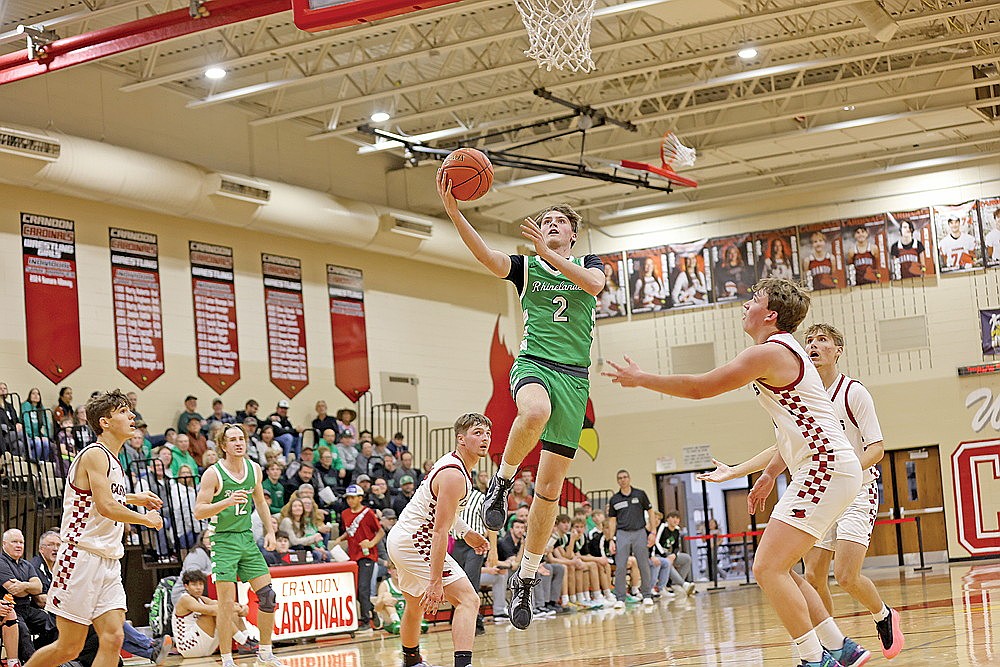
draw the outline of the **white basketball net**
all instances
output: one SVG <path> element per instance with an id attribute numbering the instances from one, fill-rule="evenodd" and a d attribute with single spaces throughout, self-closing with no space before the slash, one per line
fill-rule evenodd
<path id="1" fill-rule="evenodd" d="M 694 165 L 697 156 L 696 149 L 684 146 L 673 132 L 668 132 L 664 137 L 661 146 L 661 159 L 664 165 L 673 169 L 680 167 L 686 167 Z"/>
<path id="2" fill-rule="evenodd" d="M 596 0 L 515 0 L 515 4 L 521 16 L 529 36 L 529 47 L 524 53 L 537 61 L 539 67 L 545 67 L 547 71 L 569 69 L 586 73 L 595 68 L 591 55 L 590 36 Z"/>

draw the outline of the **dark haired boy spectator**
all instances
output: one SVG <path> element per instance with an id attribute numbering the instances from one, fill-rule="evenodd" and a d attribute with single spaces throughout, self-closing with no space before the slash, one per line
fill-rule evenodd
<path id="1" fill-rule="evenodd" d="M 289 534 L 280 530 L 275 533 L 275 550 L 264 552 L 265 561 L 272 566 L 279 566 L 304 563 L 305 552 L 295 552 L 291 550 L 291 544 Z"/>
<path id="2" fill-rule="evenodd" d="M 387 444 L 387 448 L 390 453 L 398 457 L 403 452 L 409 451 L 408 445 L 405 442 L 405 435 L 401 432 L 396 432 L 393 436 L 391 441 Z"/>
<path id="3" fill-rule="evenodd" d="M 253 420 L 254 426 L 254 431 L 258 430 L 260 426 L 263 422 L 257 415 L 259 404 L 256 400 L 250 399 L 245 404 L 244 410 L 237 411 L 236 416 L 237 422 L 247 424 L 248 420 Z"/>
<path id="4" fill-rule="evenodd" d="M 291 494 L 298 490 L 302 484 L 309 484 L 313 489 L 315 493 L 314 495 L 318 495 L 318 489 L 314 477 L 315 470 L 313 464 L 302 462 L 293 477 L 289 478 L 286 475 L 285 488 L 285 496 L 290 499 Z"/>
<path id="5" fill-rule="evenodd" d="M 221 398 L 215 398 L 212 402 L 213 412 L 206 418 L 204 426 L 206 431 L 210 430 L 212 423 L 231 424 L 237 423 L 236 417 L 229 413 L 225 412 L 223 402 Z"/>
<path id="6" fill-rule="evenodd" d="M 406 451 L 398 455 L 398 464 L 393 474 L 398 488 L 402 487 L 401 479 L 406 476 L 410 476 L 415 484 L 418 486 L 423 477 L 419 469 L 414 468 L 414 464 L 413 453 Z"/>
<path id="7" fill-rule="evenodd" d="M 394 496 L 392 500 L 392 508 L 397 514 L 401 514 L 403 510 L 410 501 L 414 494 L 416 489 L 416 485 L 413 478 L 408 475 L 404 475 L 400 480 L 400 488 L 399 493 Z"/>
<path id="8" fill-rule="evenodd" d="M 270 493 L 270 499 L 269 510 L 272 515 L 279 513 L 286 503 L 286 490 L 282 480 L 282 467 L 280 463 L 276 462 L 271 462 L 265 468 L 266 476 L 262 481 L 262 488 Z"/>

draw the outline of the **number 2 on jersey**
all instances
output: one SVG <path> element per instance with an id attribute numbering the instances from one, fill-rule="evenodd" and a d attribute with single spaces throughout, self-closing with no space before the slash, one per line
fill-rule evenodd
<path id="1" fill-rule="evenodd" d="M 561 295 L 553 298 L 552 303 L 558 306 L 553 315 L 553 322 L 569 322 L 569 317 L 563 314 L 567 308 L 568 305 L 566 297 Z"/>

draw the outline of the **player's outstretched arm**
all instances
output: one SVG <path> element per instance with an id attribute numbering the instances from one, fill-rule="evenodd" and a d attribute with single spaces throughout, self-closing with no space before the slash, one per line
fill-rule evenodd
<path id="1" fill-rule="evenodd" d="M 776 452 L 776 445 L 772 445 L 750 459 L 735 466 L 729 466 L 713 458 L 712 463 L 717 466 L 715 470 L 707 473 L 697 474 L 697 480 L 719 483 L 746 476 L 759 471 L 764 470 Z"/>
<path id="2" fill-rule="evenodd" d="M 506 278 L 511 268 L 511 261 L 509 256 L 501 252 L 491 249 L 459 210 L 457 201 L 451 193 L 451 183 L 447 178 L 444 171 L 439 169 L 437 173 L 437 191 L 444 205 L 445 211 L 455 226 L 461 238 L 477 260 L 494 275 L 501 278 Z"/>
<path id="3" fill-rule="evenodd" d="M 108 461 L 105 454 L 94 447 L 84 453 L 77 468 L 75 484 L 78 488 L 90 488 L 96 511 L 108 519 L 119 522 L 146 526 L 158 530 L 162 525 L 162 520 L 158 512 L 154 511 L 143 514 L 133 511 L 117 501 L 112 494 L 110 481 L 108 477 Z"/>
<path id="4" fill-rule="evenodd" d="M 553 266 L 580 288 L 592 296 L 597 296 L 603 290 L 606 283 L 606 276 L 602 269 L 583 267 L 558 254 L 546 245 L 541 229 L 533 219 L 527 217 L 521 225 L 522 236 L 533 243 L 536 253 L 539 257 Z"/>
<path id="5" fill-rule="evenodd" d="M 624 356 L 625 363 L 621 365 L 608 361 L 613 370 L 601 372 L 604 376 L 612 378 L 612 382 L 623 387 L 643 387 L 657 392 L 684 398 L 701 399 L 712 397 L 740 388 L 759 378 L 767 378 L 770 374 L 773 363 L 777 345 L 754 345 L 744 350 L 731 361 L 707 373 L 696 375 L 658 375 L 644 372 L 630 357 Z"/>

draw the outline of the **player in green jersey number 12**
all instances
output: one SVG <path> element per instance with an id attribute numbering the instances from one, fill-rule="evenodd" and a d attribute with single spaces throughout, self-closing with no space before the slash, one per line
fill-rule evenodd
<path id="1" fill-rule="evenodd" d="M 589 369 L 596 299 L 606 282 L 602 261 L 592 254 L 577 259 L 570 254 L 576 241 L 580 217 L 571 207 L 560 205 L 549 207 L 535 220 L 528 217 L 521 226 L 521 234 L 533 244 L 536 256 L 508 255 L 490 248 L 459 210 L 445 174 L 438 171 L 437 191 L 463 242 L 481 264 L 496 276 L 512 282 L 517 288 L 523 310 L 524 332 L 519 353 L 511 371 L 511 390 L 518 412 L 507 440 L 500 467 L 490 483 L 483 508 L 484 525 L 491 530 L 500 530 L 506 518 L 507 500 L 518 467 L 541 439 L 542 445 L 522 562 L 518 573 L 510 578 L 513 598 L 510 608 L 511 624 L 520 629 L 526 628 L 532 619 L 531 590 L 537 582 L 536 573 L 553 527 L 565 476 L 579 443 L 589 392 Z"/>
<path id="2" fill-rule="evenodd" d="M 271 643 L 276 605 L 276 595 L 271 585 L 269 569 L 253 537 L 250 511 L 256 510 L 264 528 L 264 548 L 271 551 L 276 547 L 269 509 L 261 484 L 263 476 L 259 465 L 247 459 L 246 434 L 240 425 L 227 426 L 216 444 L 225 457 L 205 470 L 193 513 L 198 520 L 210 519 L 214 530 L 211 540 L 212 574 L 215 579 L 219 600 L 220 611 L 217 628 L 224 667 L 233 667 L 232 641 L 235 630 L 236 580 L 248 582 L 258 598 L 260 641 L 256 663 L 258 667 L 282 667 L 283 663 L 272 655 Z"/>

